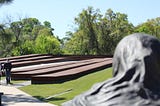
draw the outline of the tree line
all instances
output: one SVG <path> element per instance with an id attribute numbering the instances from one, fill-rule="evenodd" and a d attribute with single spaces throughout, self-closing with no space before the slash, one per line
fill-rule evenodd
<path id="1" fill-rule="evenodd" d="M 0 49 L 1 53 L 0 54 L 2 57 L 10 55 L 9 56 L 32 54 L 38 53 L 39 54 L 61 54 L 60 45 L 60 43 L 58 39 L 54 36 L 53 31 L 54 30 L 51 26 L 50 22 L 46 21 L 42 24 L 38 19 L 34 18 L 24 18 L 24 19 L 17 21 L 13 22 L 6 26 L 3 24 L 0 25 Z"/>
<path id="2" fill-rule="evenodd" d="M 89 7 L 86 9 L 82 10 L 82 12 L 76 17 L 74 21 L 75 21 L 76 28 L 74 32 L 70 31 L 66 33 L 66 37 L 64 39 L 65 43 L 64 48 L 67 53 L 74 54 L 86 55 L 91 54 L 91 55 L 95 54 L 102 55 L 112 55 L 117 44 L 123 37 L 133 33 L 138 33 L 138 32 L 150 34 L 156 36 L 160 39 L 160 17 L 158 17 L 154 19 L 149 19 L 145 22 L 136 26 L 129 22 L 127 14 L 124 14 L 119 12 L 115 12 L 111 9 L 107 10 L 104 15 L 100 13 L 100 9 L 94 10 L 93 7 Z"/>
<path id="3" fill-rule="evenodd" d="M 83 9 L 74 20 L 75 24 L 74 30 L 66 32 L 66 36 L 61 39 L 54 35 L 54 28 L 51 27 L 51 23 L 48 21 L 44 21 L 42 24 L 37 18 L 25 18 L 18 21 L 11 22 L 6 24 L 7 23 L 0 23 L 0 57 L 13 56 L 31 54 L 37 53 L 38 54 L 50 54 L 61 55 L 65 54 L 84 55 L 112 55 L 117 44 L 123 37 L 133 33 L 139 32 L 146 33 L 153 35 L 160 38 L 160 16 L 154 19 L 150 19 L 145 22 L 140 24 L 136 26 L 129 22 L 127 14 L 122 13 L 118 12 L 114 12 L 112 9 L 108 9 L 105 14 L 101 14 L 100 10 L 98 9 L 95 10 L 93 7 L 88 7 L 87 9 Z"/>

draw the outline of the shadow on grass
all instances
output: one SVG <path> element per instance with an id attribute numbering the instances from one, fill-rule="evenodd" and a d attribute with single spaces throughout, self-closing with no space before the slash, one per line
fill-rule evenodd
<path id="1" fill-rule="evenodd" d="M 51 98 L 44 101 L 50 102 L 48 101 L 55 101 L 66 100 L 66 98 L 60 97 L 55 97 Z"/>
<path id="2" fill-rule="evenodd" d="M 36 98 L 40 100 L 45 102 L 56 101 L 66 100 L 66 98 L 60 97 L 54 97 L 47 99 L 41 96 L 33 96 Z"/>

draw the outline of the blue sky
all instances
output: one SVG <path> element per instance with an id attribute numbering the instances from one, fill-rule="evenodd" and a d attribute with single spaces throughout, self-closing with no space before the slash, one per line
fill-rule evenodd
<path id="1" fill-rule="evenodd" d="M 95 9 L 100 9 L 102 15 L 103 14 L 105 13 L 107 9 L 111 8 L 114 12 L 119 12 L 124 13 L 128 15 L 128 20 L 135 25 L 137 25 L 144 22 L 148 19 L 157 18 L 155 17 L 160 17 L 160 0 L 14 0 L 13 4 L 7 5 L 3 5 L 0 9 L 0 22 L 5 21 L 6 17 L 6 16 L 10 16 L 14 18 L 15 20 L 19 18 L 32 17 L 39 19 L 42 22 L 47 21 L 51 22 L 52 27 L 55 29 L 54 34 L 62 38 L 65 36 L 65 32 L 70 31 L 72 31 L 74 26 L 74 18 L 78 16 L 78 15 L 82 10 L 83 9 L 87 9 L 88 6 L 92 6 Z"/>

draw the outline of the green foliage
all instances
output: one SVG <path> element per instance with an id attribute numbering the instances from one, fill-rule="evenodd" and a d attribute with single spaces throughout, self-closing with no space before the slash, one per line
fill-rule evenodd
<path id="1" fill-rule="evenodd" d="M 35 53 L 48 54 L 60 54 L 61 50 L 60 52 L 60 43 L 55 37 L 51 36 L 49 36 L 39 35 L 35 41 L 35 44 L 36 48 L 35 49 Z"/>
<path id="2" fill-rule="evenodd" d="M 34 18 L 26 18 L 21 21 L 23 26 L 23 34 L 31 34 L 34 27 L 39 26 L 40 26 L 40 23 L 38 19 Z"/>
<path id="3" fill-rule="evenodd" d="M 100 12 L 99 10 L 95 10 L 91 7 L 88 7 L 88 9 L 84 10 L 75 18 L 75 22 L 78 26 L 76 31 L 75 32 L 71 32 L 69 33 L 73 35 L 65 42 L 65 46 L 64 46 L 67 52 L 65 53 L 78 54 L 89 54 L 96 55 L 103 54 L 109 55 L 113 54 L 115 48 L 118 42 L 125 36 L 133 32 L 133 30 L 134 26 L 130 23 L 128 22 L 127 15 L 125 14 L 119 13 L 115 13 L 110 9 L 107 10 L 104 16 L 100 14 Z"/>
<path id="4" fill-rule="evenodd" d="M 39 31 L 38 35 L 49 36 L 53 36 L 53 34 L 51 30 L 47 28 L 44 28 L 40 30 Z"/>
<path id="5" fill-rule="evenodd" d="M 128 15 L 119 12 L 115 12 L 111 9 L 108 9 L 105 14 L 101 14 L 99 9 L 93 9 L 93 7 L 88 7 L 87 9 L 83 9 L 81 13 L 74 19 L 75 23 L 74 31 L 66 31 L 66 37 L 61 39 L 57 37 L 55 37 L 53 32 L 54 28 L 51 27 L 51 23 L 48 21 L 44 21 L 43 24 L 36 18 L 25 18 L 21 20 L 13 22 L 6 26 L 4 24 L 0 24 L 0 56 L 2 57 L 10 55 L 18 55 L 38 53 L 44 53 L 61 54 L 65 53 L 66 54 L 89 55 L 112 55 L 118 42 L 125 36 L 135 32 L 141 32 L 153 35 L 160 38 L 160 16 L 154 19 L 150 19 L 143 23 L 137 26 L 133 26 L 133 24 L 128 21 Z M 9 0 L 7 1 L 13 1 Z"/>
<path id="6" fill-rule="evenodd" d="M 76 19 L 75 17 L 75 24 L 76 22 L 78 26 L 79 24 L 79 29 L 77 29 L 76 33 L 75 31 L 75 36 L 79 36 L 78 37 L 80 41 L 78 44 L 80 43 L 80 46 L 79 44 L 78 49 L 82 50 L 80 54 L 97 54 L 98 52 L 98 44 L 96 31 L 95 27 L 96 29 L 96 21 L 98 20 L 99 16 L 99 10 L 93 11 L 95 10 L 91 7 L 87 7 L 89 8 L 87 10 L 83 10 L 79 15 Z M 77 40 L 78 42 L 78 39 Z"/>
<path id="7" fill-rule="evenodd" d="M 35 40 L 29 39 L 31 38 L 26 38 L 26 39 L 23 43 L 22 42 L 20 46 L 17 46 L 14 50 L 13 48 L 12 55 L 23 55 L 36 53 L 39 54 L 59 54 L 61 53 L 60 46 L 60 42 L 53 36 L 51 31 L 49 30 L 51 29 L 45 28 L 40 28 L 37 33 L 39 33 L 36 36 Z M 37 27 L 36 27 L 37 29 L 39 28 Z"/>
<path id="8" fill-rule="evenodd" d="M 150 34 L 155 36 L 159 38 L 160 40 L 160 17 L 158 17 L 154 19 L 146 20 L 148 21 L 139 25 L 135 28 L 135 32 L 141 32 Z"/>
<path id="9" fill-rule="evenodd" d="M 7 30 L 5 26 L 1 24 L 0 27 L 0 56 L 5 56 L 10 55 L 10 54 L 12 47 L 12 39 L 13 35 L 11 31 L 8 29 Z"/>
<path id="10" fill-rule="evenodd" d="M 51 28 L 51 23 L 47 21 L 44 21 L 44 26 L 50 28 Z"/>
<path id="11" fill-rule="evenodd" d="M 1 53 L 0 51 L 0 56 L 17 55 L 21 55 L 37 53 L 56 54 L 61 54 L 62 52 L 62 50 L 60 48 L 60 44 L 59 39 L 55 38 L 53 32 L 53 28 L 51 28 L 51 26 L 50 22 L 46 21 L 45 20 L 44 25 L 41 24 L 38 19 L 34 18 L 24 18 L 26 19 L 21 19 L 23 20 L 13 22 L 8 26 L 7 27 L 2 24 L 0 26 L 0 47 Z"/>
<path id="12" fill-rule="evenodd" d="M 103 18 L 101 18 L 98 24 L 98 31 L 99 37 L 98 35 L 99 46 L 99 50 L 100 50 L 99 54 L 113 54 L 114 52 L 114 50 L 118 42 L 125 36 L 133 32 L 133 25 L 128 22 L 127 16 L 126 14 L 118 13 L 120 12 L 116 13 L 115 13 L 110 9 L 108 9 Z"/>
<path id="13" fill-rule="evenodd" d="M 68 53 L 73 54 L 77 54 L 78 55 L 83 54 L 83 55 L 87 52 L 87 48 L 84 48 L 87 46 L 88 40 L 87 42 L 88 39 L 83 37 L 86 37 L 82 35 L 84 34 L 80 34 L 84 32 L 82 31 L 80 31 L 78 32 L 66 43 L 65 44 L 65 51 L 68 51 Z"/>
<path id="14" fill-rule="evenodd" d="M 27 41 L 29 40 L 25 41 L 21 46 L 19 46 L 12 50 L 12 55 L 24 55 L 36 53 L 35 52 L 34 48 L 35 50 L 34 43 L 33 41 Z"/>

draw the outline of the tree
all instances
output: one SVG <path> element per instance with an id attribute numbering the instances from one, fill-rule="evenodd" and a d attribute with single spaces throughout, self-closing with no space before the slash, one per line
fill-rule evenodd
<path id="1" fill-rule="evenodd" d="M 94 11 L 92 7 L 88 7 L 88 9 L 87 10 L 83 10 L 78 16 L 78 17 L 75 18 L 75 24 L 78 25 L 78 28 L 74 34 L 73 32 L 73 39 L 71 39 L 68 43 L 67 45 L 71 47 L 66 47 L 68 48 L 72 48 L 72 46 L 74 46 L 73 52 L 77 54 L 77 53 L 88 54 L 97 54 L 98 50 L 98 45 L 97 36 L 95 28 L 96 28 L 96 23 L 98 19 L 99 15 L 99 13 L 98 15 L 99 10 Z M 76 43 L 79 42 L 78 45 L 80 46 L 75 47 L 74 45 L 78 44 Z M 69 43 L 70 41 L 73 43 Z M 75 40 L 77 41 L 72 41 Z M 75 43 L 77 44 L 72 44 Z M 70 44 L 71 44 L 73 45 L 69 45 Z M 84 44 L 85 42 L 85 46 Z M 82 46 L 83 44 L 83 48 Z"/>
<path id="2" fill-rule="evenodd" d="M 104 17 L 100 19 L 100 23 L 99 21 L 98 26 L 97 28 L 99 33 L 98 38 L 100 54 L 108 54 L 110 55 L 114 53 L 114 50 L 118 42 L 125 36 L 133 32 L 133 30 L 134 26 L 130 23 L 129 24 L 127 16 L 128 15 L 117 12 L 117 13 L 114 12 L 110 9 L 109 8 L 106 12 Z"/>
<path id="3" fill-rule="evenodd" d="M 35 45 L 33 41 L 32 41 L 26 40 L 28 41 L 22 42 L 24 43 L 19 46 L 15 47 L 12 51 L 12 55 L 17 56 L 17 55 L 21 55 L 34 54 L 35 52 L 35 46 L 33 45 Z"/>
<path id="4" fill-rule="evenodd" d="M 43 22 L 45 27 L 51 28 L 51 23 L 47 21 L 45 21 Z"/>
<path id="5" fill-rule="evenodd" d="M 13 0 L 0 0 L 0 6 L 5 5 L 3 4 L 8 4 L 13 2 Z"/>
<path id="6" fill-rule="evenodd" d="M 21 21 L 24 27 L 23 28 L 23 34 L 27 34 L 31 35 L 31 33 L 33 29 L 35 26 L 39 26 L 40 24 L 39 20 L 35 18 L 26 18 Z"/>
<path id="7" fill-rule="evenodd" d="M 38 19 L 34 18 L 25 18 L 19 21 L 13 22 L 10 24 L 10 28 L 9 28 L 12 32 L 14 36 L 12 40 L 14 45 L 14 47 L 12 51 L 12 55 L 20 55 L 36 53 L 53 53 L 57 54 L 61 52 L 60 49 L 60 44 L 56 37 L 53 34 L 51 26 L 49 22 L 47 21 L 45 21 L 45 25 L 42 25 L 39 21 Z M 42 42 L 42 46 L 41 44 Z"/>
<path id="8" fill-rule="evenodd" d="M 49 21 L 45 21 L 43 22 L 45 27 L 49 29 L 52 34 L 53 34 L 54 28 L 51 27 L 51 23 Z"/>
<path id="9" fill-rule="evenodd" d="M 1 41 L 0 41 L 0 57 L 1 55 L 5 55 L 5 52 L 8 52 L 8 50 L 10 50 L 10 47 L 8 47 L 8 45 L 5 45 L 5 42 L 4 39 L 8 42 L 10 39 L 5 39 L 5 38 L 10 38 L 10 34 L 5 32 L 5 30 L 4 30 L 4 25 L 0 24 L 0 38 L 1 38 Z M 0 8 L 2 5 L 8 4 L 13 2 L 13 0 L 0 0 Z M 6 48 L 7 48 L 7 51 Z M 5 45 L 5 46 L 4 46 Z"/>
<path id="10" fill-rule="evenodd" d="M 55 37 L 51 36 L 48 36 L 40 35 L 36 38 L 35 45 L 35 53 L 48 54 L 60 54 L 61 52 L 60 47 L 60 43 Z"/>
<path id="11" fill-rule="evenodd" d="M 12 31 L 15 37 L 15 46 L 18 46 L 20 42 L 20 38 L 23 26 L 22 22 L 20 21 L 15 22 L 11 23 L 10 28 Z"/>
<path id="12" fill-rule="evenodd" d="M 158 17 L 154 19 L 148 19 L 147 22 L 145 22 L 141 24 L 140 24 L 135 28 L 135 32 L 141 32 L 150 34 L 155 36 L 159 38 L 160 40 L 160 17 Z"/>
<path id="13" fill-rule="evenodd" d="M 79 31 L 73 34 L 75 35 L 73 36 L 66 42 L 65 43 L 65 47 L 64 45 L 65 50 L 64 48 L 65 53 L 69 54 L 84 55 L 89 54 L 88 47 L 87 49 L 88 45 L 88 40 L 87 36 L 84 36 L 83 31 Z"/>
<path id="14" fill-rule="evenodd" d="M 10 50 L 11 52 L 12 46 L 12 37 L 13 35 L 9 29 L 6 29 L 5 25 L 1 24 L 0 27 L 0 52 L 1 50 L 0 55 L 1 57 L 2 55 L 5 56 L 8 54 L 9 55 Z"/>
<path id="15" fill-rule="evenodd" d="M 133 30 L 134 26 L 130 23 L 129 24 L 127 16 L 128 15 L 117 12 L 117 13 L 114 12 L 110 9 L 107 10 L 104 16 L 99 13 L 99 10 L 93 11 L 95 10 L 91 7 L 87 7 L 89 8 L 87 10 L 83 10 L 75 19 L 75 22 L 77 25 L 78 26 L 76 31 L 74 32 L 70 32 L 71 36 L 72 35 L 65 43 L 65 51 L 69 50 L 68 51 L 69 53 L 78 54 L 99 54 L 112 55 L 117 44 L 123 37 L 133 32 Z"/>

